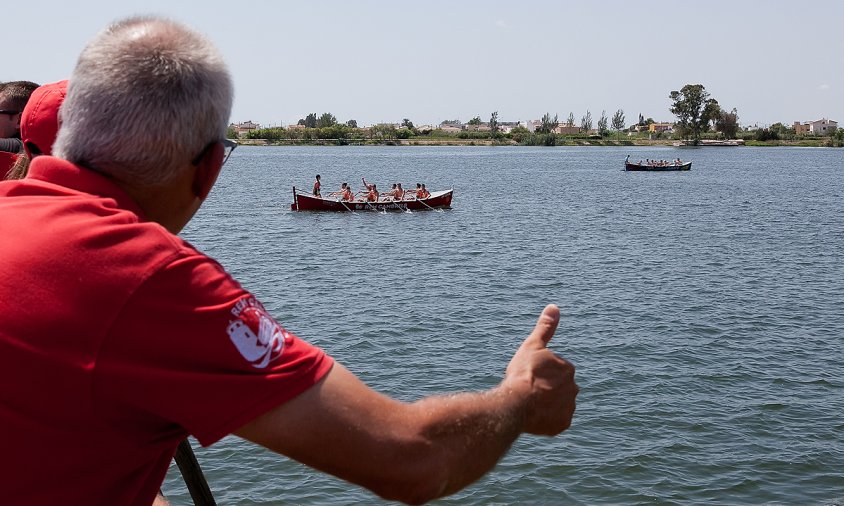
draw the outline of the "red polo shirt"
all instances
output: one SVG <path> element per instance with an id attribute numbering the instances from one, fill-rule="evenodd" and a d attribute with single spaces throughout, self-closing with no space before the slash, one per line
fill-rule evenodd
<path id="1" fill-rule="evenodd" d="M 162 482 L 178 442 L 190 434 L 208 446 L 262 414 L 308 389 L 329 371 L 333 359 L 280 327 L 260 303 L 214 261 L 145 217 L 130 197 L 106 178 L 56 158 L 42 156 L 34 159 L 26 180 L 0 182 L 0 406 L 0 455 L 3 459 L 3 504 L 150 504 Z"/>

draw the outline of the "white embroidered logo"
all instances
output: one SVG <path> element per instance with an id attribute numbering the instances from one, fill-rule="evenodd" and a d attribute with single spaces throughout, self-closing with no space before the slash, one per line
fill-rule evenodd
<path id="1" fill-rule="evenodd" d="M 261 304 L 253 298 L 247 298 L 239 301 L 232 309 L 232 313 L 237 319 L 230 322 L 227 329 L 228 335 L 242 356 L 255 368 L 263 368 L 280 356 L 283 346 L 283 341 L 287 338 L 287 334 L 281 326 L 269 315 Z"/>

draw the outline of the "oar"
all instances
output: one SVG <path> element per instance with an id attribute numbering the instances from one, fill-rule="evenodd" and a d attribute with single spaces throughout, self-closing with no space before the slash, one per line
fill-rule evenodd
<path id="1" fill-rule="evenodd" d="M 195 506 L 217 506 L 214 498 L 188 440 L 186 439 L 181 441 L 178 447 L 174 458 L 179 468 Z"/>
<path id="2" fill-rule="evenodd" d="M 401 211 L 412 214 L 412 212 L 407 206 L 403 206 L 396 201 L 392 201 L 392 205 L 394 206 Z"/>
<path id="3" fill-rule="evenodd" d="M 346 205 L 341 199 L 340 201 L 339 201 L 341 204 L 347 211 L 354 213 L 354 211 L 347 206 Z"/>
<path id="4" fill-rule="evenodd" d="M 418 199 L 416 200 L 425 206 L 430 210 L 433 210 L 439 212 L 443 212 L 442 209 L 436 209 L 432 207 L 423 201 L 423 200 Z"/>

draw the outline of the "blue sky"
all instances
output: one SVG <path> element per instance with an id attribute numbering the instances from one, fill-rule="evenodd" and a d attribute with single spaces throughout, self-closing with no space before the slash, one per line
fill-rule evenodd
<path id="1" fill-rule="evenodd" d="M 4 7 L 3 46 L 18 51 L 16 62 L 7 50 L 0 80 L 24 79 L 44 83 L 69 77 L 79 52 L 97 32 L 116 19 L 136 14 L 161 14 L 183 22 L 211 37 L 227 59 L 235 82 L 234 122 L 250 120 L 266 125 L 288 125 L 310 113 L 332 112 L 340 121 L 355 119 L 360 125 L 409 119 L 418 125 L 478 116 L 487 121 L 494 110 L 502 121 L 538 119 L 547 111 L 564 119 L 572 112 L 578 120 L 589 110 L 595 122 L 605 109 L 608 116 L 622 108 L 629 124 L 642 115 L 670 122 L 668 93 L 690 83 L 702 84 L 725 109 L 737 108 L 741 125 L 814 120 L 824 117 L 844 122 L 844 66 L 840 61 L 844 2 L 829 0 L 802 2 L 773 0 L 686 2 L 661 0 L 592 2 L 433 0 L 413 3 L 382 1 L 242 1 L 80 0 L 76 2 L 48 0 L 39 2 L 9 2 Z"/>

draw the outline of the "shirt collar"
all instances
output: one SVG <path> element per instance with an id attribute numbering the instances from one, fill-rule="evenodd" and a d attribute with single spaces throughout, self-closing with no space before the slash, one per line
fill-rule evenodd
<path id="1" fill-rule="evenodd" d="M 114 199 L 119 207 L 130 211 L 138 215 L 141 219 L 146 220 L 145 214 L 131 196 L 127 193 L 112 180 L 98 173 L 86 168 L 75 165 L 65 160 L 46 155 L 34 157 L 28 169 L 27 178 L 42 181 L 87 194 Z"/>

